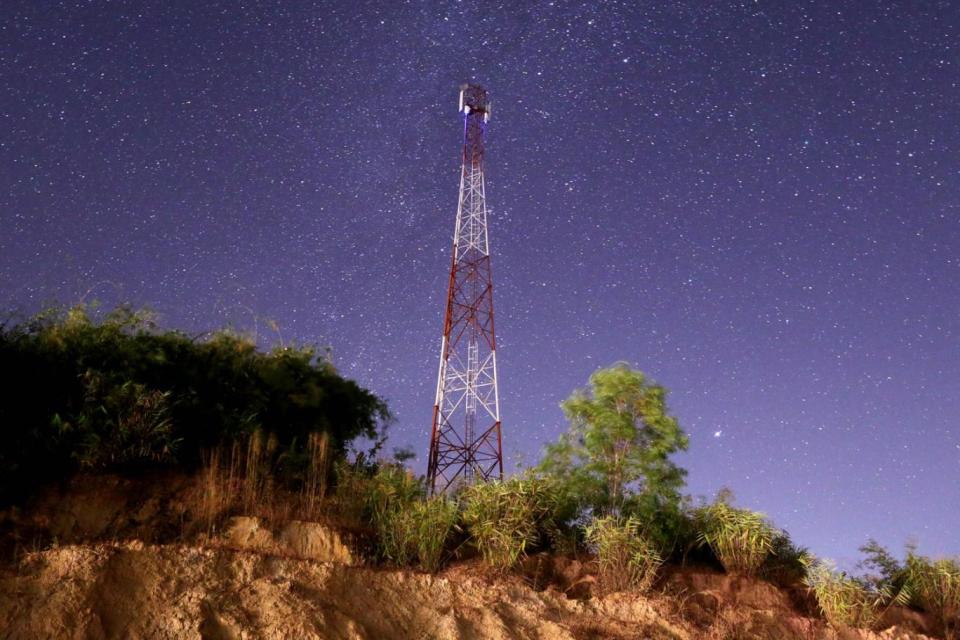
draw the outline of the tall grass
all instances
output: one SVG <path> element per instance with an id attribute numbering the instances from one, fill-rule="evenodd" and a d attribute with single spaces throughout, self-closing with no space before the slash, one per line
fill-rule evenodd
<path id="1" fill-rule="evenodd" d="M 734 508 L 721 499 L 711 504 L 698 508 L 694 514 L 694 525 L 698 531 L 697 540 L 701 546 L 708 545 L 728 573 L 752 576 L 756 574 L 772 552 L 775 539 L 779 533 L 766 519 L 762 514 L 744 509 Z"/>
<path id="2" fill-rule="evenodd" d="M 451 535 L 458 527 L 459 512 L 457 503 L 442 496 L 426 498 L 423 482 L 401 466 L 394 464 L 382 464 L 375 469 L 341 464 L 337 471 L 338 480 L 336 498 L 339 510 L 357 526 L 371 526 L 376 539 L 375 556 L 397 566 L 409 566 L 417 562 L 427 571 L 435 572 L 442 566 L 448 554 L 448 542 Z"/>
<path id="3" fill-rule="evenodd" d="M 886 609 L 893 604 L 905 604 L 910 597 L 904 589 L 894 594 L 887 588 L 875 588 L 866 581 L 846 574 L 827 562 L 810 558 L 805 561 L 807 571 L 804 582 L 815 596 L 821 610 L 831 625 L 868 629 L 873 628 Z"/>
<path id="4" fill-rule="evenodd" d="M 542 478 L 530 477 L 515 477 L 505 481 L 495 481 L 478 483 L 465 488 L 462 495 L 463 507 L 463 520 L 469 532 L 471 540 L 487 564 L 499 570 L 506 570 L 515 566 L 535 544 L 547 542 L 554 537 L 557 529 L 556 514 L 559 499 L 554 484 Z"/>
<path id="5" fill-rule="evenodd" d="M 326 497 L 328 488 L 328 479 L 330 475 L 330 455 L 331 451 L 329 435 L 325 432 L 314 432 L 309 435 L 307 443 L 307 465 L 301 491 L 301 509 L 311 517 L 315 517 L 323 501 Z"/>
<path id="6" fill-rule="evenodd" d="M 632 518 L 621 520 L 611 516 L 594 519 L 586 529 L 586 536 L 588 543 L 597 554 L 599 565 L 599 574 L 601 585 L 611 591 L 624 591 L 629 589 L 645 592 L 655 583 L 658 570 L 663 563 L 663 559 L 656 547 L 642 532 L 639 520 Z"/>
<path id="7" fill-rule="evenodd" d="M 936 616 L 942 627 L 946 639 L 950 640 L 960 637 L 960 562 L 956 559 L 943 559 L 932 561 L 925 557 L 912 553 L 908 553 L 906 562 L 907 584 L 925 610 Z"/>
<path id="8" fill-rule="evenodd" d="M 393 465 L 382 465 L 368 481 L 360 486 L 361 493 L 359 497 L 364 503 L 365 513 L 375 528 L 380 545 L 380 551 L 385 559 L 401 566 L 410 564 L 416 556 L 416 548 L 418 527 L 413 511 L 414 505 L 423 497 L 425 492 L 422 483 L 410 473 L 401 467 Z"/>
<path id="9" fill-rule="evenodd" d="M 416 539 L 416 552 L 420 566 L 425 570 L 432 573 L 441 568 L 448 552 L 447 547 L 450 536 L 458 528 L 459 512 L 458 505 L 441 494 L 425 500 L 416 502 L 412 511 L 412 516 L 417 524 Z"/>
<path id="10" fill-rule="evenodd" d="M 302 476 L 299 491 L 291 480 L 284 482 L 283 455 L 277 456 L 278 443 L 275 437 L 256 430 L 244 440 L 238 440 L 213 448 L 204 454 L 194 498 L 187 507 L 193 521 L 208 533 L 212 533 L 226 516 L 238 514 L 261 517 L 272 523 L 279 523 L 293 518 L 312 519 L 320 515 L 322 502 L 325 494 L 329 463 L 329 449 L 323 445 L 328 436 L 319 433 L 311 434 L 304 463 L 308 465 Z"/>

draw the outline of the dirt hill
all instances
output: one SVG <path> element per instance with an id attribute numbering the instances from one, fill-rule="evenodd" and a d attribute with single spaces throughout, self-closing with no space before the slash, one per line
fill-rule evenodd
<path id="1" fill-rule="evenodd" d="M 561 639 L 618 638 L 622 639 L 811 640 L 921 639 L 932 636 L 926 619 L 903 608 L 888 612 L 882 633 L 830 630 L 803 589 L 783 589 L 762 581 L 732 577 L 707 569 L 673 569 L 648 597 L 632 594 L 598 595 L 589 561 L 543 555 L 529 558 L 521 573 L 496 576 L 474 560 L 460 561 L 437 575 L 365 566 L 357 553 L 328 525 L 294 521 L 271 527 L 256 518 L 231 518 L 215 536 L 195 538 L 189 545 L 145 534 L 163 529 L 149 521 L 177 512 L 176 501 L 145 496 L 123 480 L 75 483 L 67 493 L 49 496 L 29 515 L 6 516 L 6 535 L 20 533 L 21 546 L 15 558 L 6 562 L 0 580 L 0 639 L 71 638 L 76 640 L 190 638 L 217 640 L 262 638 L 345 639 Z M 47 535 L 41 549 L 24 553 L 22 543 L 43 530 Z"/>

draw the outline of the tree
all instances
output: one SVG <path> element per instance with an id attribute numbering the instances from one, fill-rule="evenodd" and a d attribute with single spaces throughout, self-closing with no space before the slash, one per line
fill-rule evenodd
<path id="1" fill-rule="evenodd" d="M 556 477 L 566 485 L 567 491 L 582 509 L 588 509 L 597 515 L 637 514 L 642 517 L 664 512 L 679 512 L 680 490 L 684 484 L 685 471 L 668 459 L 671 454 L 687 448 L 688 440 L 675 418 L 668 415 L 665 402 L 666 390 L 661 386 L 648 383 L 643 373 L 632 369 L 626 363 L 618 363 L 610 367 L 598 370 L 589 378 L 590 388 L 575 391 L 561 406 L 570 422 L 569 430 L 555 443 L 548 445 L 539 471 Z"/>

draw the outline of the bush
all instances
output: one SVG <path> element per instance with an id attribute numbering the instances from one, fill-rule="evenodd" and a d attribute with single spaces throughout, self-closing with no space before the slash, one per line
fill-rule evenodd
<path id="1" fill-rule="evenodd" d="M 412 516 L 417 525 L 416 540 L 416 551 L 418 560 L 421 567 L 428 572 L 435 572 L 442 567 L 447 551 L 447 545 L 451 534 L 456 530 L 459 517 L 458 505 L 441 494 L 415 503 L 412 510 Z"/>
<path id="2" fill-rule="evenodd" d="M 419 530 L 413 507 L 423 498 L 425 491 L 421 481 L 401 467 L 393 465 L 382 465 L 363 487 L 361 495 L 367 517 L 375 528 L 380 546 L 379 551 L 385 559 L 401 566 L 410 565 L 416 556 Z"/>
<path id="3" fill-rule="evenodd" d="M 467 486 L 463 491 L 463 520 L 468 529 L 472 541 L 488 565 L 500 570 L 512 569 L 526 554 L 536 544 L 548 544 L 551 539 L 555 539 L 558 531 L 557 512 L 560 505 L 560 498 L 554 483 L 547 479 L 534 477 L 515 477 L 505 481 L 492 481 Z"/>
<path id="4" fill-rule="evenodd" d="M 219 332 L 200 340 L 178 332 L 158 330 L 146 313 L 120 308 L 96 318 L 87 307 L 79 307 L 64 311 L 51 311 L 18 325 L 0 327 L 0 420 L 6 435 L 0 444 L 0 503 L 26 498 L 24 489 L 62 478 L 81 468 L 103 469 L 144 464 L 173 464 L 199 468 L 205 452 L 225 442 L 244 440 L 259 428 L 269 428 L 281 452 L 304 452 L 311 433 L 327 433 L 331 460 L 343 457 L 347 444 L 357 437 L 376 439 L 389 417 L 385 404 L 373 394 L 338 375 L 331 364 L 311 348 L 282 348 L 266 353 L 258 350 L 254 342 L 231 332 Z M 309 456 L 289 456 L 277 470 L 286 478 L 301 478 L 306 471 L 295 466 L 298 459 L 305 464 Z"/>
<path id="5" fill-rule="evenodd" d="M 755 575 L 773 551 L 773 544 L 779 532 L 768 522 L 762 514 L 744 509 L 734 508 L 721 499 L 711 504 L 698 508 L 694 513 L 695 526 L 698 532 L 697 539 L 701 546 L 708 544 L 727 572 L 732 574 Z"/>
<path id="6" fill-rule="evenodd" d="M 886 609 L 893 603 L 904 604 L 908 597 L 905 591 L 898 592 L 895 597 L 886 588 L 880 589 L 872 588 L 868 581 L 849 576 L 824 561 L 810 559 L 805 561 L 807 572 L 805 583 L 814 594 L 821 610 L 829 623 L 835 626 L 847 626 L 866 629 L 872 628 Z"/>
<path id="7" fill-rule="evenodd" d="M 609 516 L 594 519 L 586 529 L 586 539 L 598 557 L 600 582 L 609 591 L 622 591 L 631 589 L 643 592 L 648 590 L 655 581 L 658 569 L 663 563 L 663 559 L 652 542 L 641 532 L 640 523 L 636 518 L 629 518 L 623 521 Z"/>
<path id="8" fill-rule="evenodd" d="M 442 566 L 448 550 L 447 545 L 451 535 L 458 527 L 459 511 L 457 503 L 441 495 L 425 499 L 425 488 L 422 481 L 398 464 L 383 463 L 377 466 L 351 465 L 341 463 L 338 467 L 336 500 L 341 514 L 359 525 L 371 525 L 376 538 L 374 553 L 378 558 L 399 566 L 411 566 L 416 560 L 426 571 L 435 572 Z"/>
<path id="9" fill-rule="evenodd" d="M 778 532 L 772 541 L 771 552 L 759 569 L 759 575 L 771 581 L 784 586 L 793 585 L 805 579 L 811 556 L 808 550 L 795 544 L 786 532 Z"/>
<path id="10" fill-rule="evenodd" d="M 944 559 L 933 561 L 925 557 L 917 555 L 911 551 L 907 555 L 906 568 L 908 589 L 915 595 L 924 609 L 937 617 L 942 627 L 945 637 L 949 639 L 958 637 L 960 630 L 960 562 L 955 559 Z"/>

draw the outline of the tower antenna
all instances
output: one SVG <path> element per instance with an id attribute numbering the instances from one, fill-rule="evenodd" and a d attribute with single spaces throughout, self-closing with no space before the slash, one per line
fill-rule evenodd
<path id="1" fill-rule="evenodd" d="M 486 90 L 476 83 L 461 86 L 459 106 L 464 122 L 464 132 L 459 196 L 444 322 L 427 473 L 431 493 L 443 492 L 462 484 L 503 477 L 501 424 L 500 420 L 490 258 L 487 228 L 484 170 L 484 134 L 491 110 Z"/>

